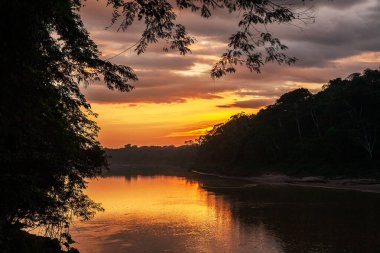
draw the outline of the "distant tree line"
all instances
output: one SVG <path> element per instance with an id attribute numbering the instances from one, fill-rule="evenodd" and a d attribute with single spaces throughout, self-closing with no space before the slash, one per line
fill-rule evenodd
<path id="1" fill-rule="evenodd" d="M 111 163 L 111 170 L 113 165 L 127 164 L 132 165 L 164 165 L 179 166 L 186 167 L 193 163 L 195 156 L 195 145 L 185 145 L 177 147 L 173 146 L 139 146 L 128 144 L 122 148 L 114 149 L 106 149 L 106 152 L 109 157 L 110 165 Z"/>
<path id="2" fill-rule="evenodd" d="M 361 74 L 355 73 L 344 79 L 339 78 L 329 81 L 320 92 L 313 94 L 306 89 L 300 88 L 282 95 L 275 103 L 264 108 L 254 115 L 247 115 L 243 113 L 232 116 L 226 123 L 217 125 L 209 132 L 198 139 L 197 155 L 196 162 L 199 169 L 227 174 L 251 175 L 272 172 L 277 172 L 291 174 L 314 174 L 330 176 L 380 176 L 380 145 L 379 141 L 380 127 L 380 71 L 367 69 Z"/>

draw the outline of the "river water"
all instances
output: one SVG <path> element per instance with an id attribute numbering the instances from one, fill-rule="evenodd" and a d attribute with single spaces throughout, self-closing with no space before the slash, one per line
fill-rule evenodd
<path id="1" fill-rule="evenodd" d="M 380 194 L 288 186 L 276 186 L 254 185 L 247 182 L 216 179 L 211 177 L 189 179 L 184 177 L 168 176 L 136 176 L 134 177 L 107 177 L 90 181 L 86 193 L 94 200 L 103 204 L 105 212 L 97 214 L 95 218 L 86 222 L 76 221 L 71 228 L 72 236 L 78 242 L 74 245 L 83 253 L 94 253 L 103 252 L 115 253 L 166 252 L 193 253 L 212 252 L 219 253 L 228 252 L 235 253 L 320 252 L 380 252 Z"/>

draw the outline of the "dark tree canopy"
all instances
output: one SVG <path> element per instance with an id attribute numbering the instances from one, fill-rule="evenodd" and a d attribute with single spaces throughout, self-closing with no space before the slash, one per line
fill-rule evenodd
<path id="1" fill-rule="evenodd" d="M 85 1 L 77 0 L 38 0 L 34 1 L 20 0 L 18 1 L 2 1 L 0 5 L 2 39 L 0 43 L 2 74 L 2 83 L 0 93 L 0 181 L 1 197 L 0 201 L 1 229 L 10 225 L 26 228 L 44 226 L 53 234 L 68 226 L 73 216 L 88 219 L 101 207 L 84 195 L 85 178 L 99 175 L 102 169 L 107 167 L 106 155 L 96 138 L 99 129 L 89 117 L 94 115 L 89 104 L 79 89 L 80 84 L 102 79 L 108 88 L 126 92 L 132 89 L 131 82 L 138 78 L 130 67 L 114 64 L 107 60 L 101 59 L 97 46 L 91 39 L 82 22 L 79 11 Z M 259 27 L 274 23 L 286 23 L 299 18 L 284 1 L 205 0 L 201 1 L 185 0 L 170 1 L 160 0 L 147 1 L 143 0 L 128 1 L 118 0 L 108 0 L 108 4 L 115 8 L 111 23 L 121 20 L 120 30 L 126 30 L 136 19 L 145 22 L 145 29 L 136 46 L 137 54 L 143 53 L 149 44 L 162 40 L 168 43 L 164 50 L 178 50 L 182 55 L 190 52 L 189 47 L 195 40 L 188 34 L 184 26 L 176 23 L 175 9 L 186 9 L 200 13 L 201 17 L 208 18 L 217 9 L 225 8 L 231 13 L 240 12 L 242 18 L 238 26 L 238 31 L 230 37 L 230 43 L 226 52 L 212 70 L 212 77 L 220 77 L 227 73 L 235 71 L 235 65 L 244 64 L 252 71 L 259 71 L 264 62 L 293 63 L 295 59 L 287 56 L 282 52 L 287 48 L 278 39 Z M 0 239 L 5 235 L 0 231 Z"/>
<path id="2" fill-rule="evenodd" d="M 379 137 L 380 125 L 380 71 L 367 69 L 361 74 L 356 73 L 351 75 L 346 79 L 339 78 L 329 81 L 319 93 L 313 95 L 306 89 L 297 89 L 283 95 L 273 104 L 262 109 L 255 115 L 238 114 L 232 117 L 228 122 L 215 126 L 213 130 L 198 139 L 197 167 L 221 173 L 232 174 L 258 174 L 275 172 L 300 175 L 351 176 L 363 177 L 370 176 L 379 177 L 380 153 Z"/>
<path id="3" fill-rule="evenodd" d="M 163 39 L 167 45 L 162 49 L 166 51 L 176 49 L 183 55 L 190 52 L 189 46 L 195 42 L 195 38 L 190 36 L 183 25 L 176 23 L 176 11 L 188 10 L 192 12 L 199 13 L 202 18 L 209 18 L 216 10 L 225 9 L 231 14 L 238 13 L 241 18 L 237 25 L 237 31 L 229 36 L 228 48 L 211 70 L 212 78 L 218 78 L 228 73 L 235 73 L 235 65 L 244 65 L 251 71 L 260 72 L 260 68 L 267 62 L 276 62 L 280 64 L 293 64 L 297 58 L 287 56 L 284 52 L 287 48 L 280 40 L 267 30 L 267 26 L 276 23 L 289 23 L 295 20 L 309 22 L 314 19 L 302 10 L 296 10 L 296 3 L 302 3 L 302 0 L 298 1 L 268 0 L 261 0 L 257 1 L 247 0 L 182 0 L 170 1 L 164 0 L 140 1 L 108 0 L 108 4 L 114 6 L 112 25 L 121 20 L 119 29 L 125 31 L 137 20 L 145 22 L 145 28 L 140 39 L 136 44 L 135 51 L 139 54 L 145 51 L 149 43 L 155 43 Z"/>

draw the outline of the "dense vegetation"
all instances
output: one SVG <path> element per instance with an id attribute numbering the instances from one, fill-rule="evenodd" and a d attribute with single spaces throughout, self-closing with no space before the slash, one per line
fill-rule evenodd
<path id="1" fill-rule="evenodd" d="M 363 74 L 355 73 L 344 79 L 339 78 L 329 81 L 318 94 L 312 94 L 306 89 L 297 89 L 281 96 L 275 103 L 264 108 L 255 115 L 240 114 L 232 116 L 228 122 L 216 126 L 207 134 L 200 137 L 197 155 L 197 166 L 205 170 L 228 174 L 236 174 L 247 175 L 271 172 L 278 172 L 290 174 L 309 174 L 332 176 L 380 176 L 380 146 L 379 142 L 380 120 L 380 71 L 367 69 Z"/>
<path id="2" fill-rule="evenodd" d="M 18 233 L 9 233 L 15 229 L 28 229 L 39 226 L 46 228 L 47 235 L 60 238 L 63 243 L 71 243 L 67 228 L 73 216 L 88 219 L 101 207 L 89 199 L 82 191 L 85 186 L 84 178 L 95 176 L 106 166 L 105 154 L 96 138 L 98 129 L 94 122 L 87 118 L 92 113 L 89 105 L 80 91 L 78 86 L 80 81 L 95 78 L 102 73 L 109 79 L 114 78 L 106 83 L 111 85 L 124 82 L 123 68 L 101 61 L 95 44 L 90 40 L 76 11 L 80 4 L 69 1 L 1 1 L 2 16 L 1 29 L 6 36 L 1 42 L 2 83 L 0 90 L 0 239 L 2 252 L 18 252 L 13 247 L 20 238 L 10 236 Z M 100 73 L 90 73 L 85 70 L 90 66 Z"/>
<path id="3" fill-rule="evenodd" d="M 185 145 L 177 147 L 173 146 L 139 146 L 127 144 L 123 148 L 113 149 L 106 149 L 106 153 L 110 156 L 109 160 L 111 165 L 120 165 L 124 164 L 133 165 L 164 165 L 175 166 L 188 167 L 194 161 L 195 155 L 195 145 Z"/>

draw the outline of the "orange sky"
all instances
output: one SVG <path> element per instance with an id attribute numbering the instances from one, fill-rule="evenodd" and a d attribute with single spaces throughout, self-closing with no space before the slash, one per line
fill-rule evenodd
<path id="1" fill-rule="evenodd" d="M 328 80 L 338 77 L 345 77 L 354 72 L 360 72 L 366 68 L 376 68 L 380 66 L 380 46 L 378 42 L 380 38 L 379 21 L 373 10 L 380 9 L 380 4 L 377 0 L 357 1 L 334 0 L 336 1 L 312 1 L 316 19 L 316 23 L 302 26 L 276 25 L 271 30 L 289 46 L 288 54 L 296 57 L 300 60 L 296 65 L 291 67 L 272 64 L 266 65 L 260 74 L 251 73 L 245 69 L 238 69 L 238 73 L 218 80 L 211 80 L 209 73 L 211 67 L 225 50 L 228 37 L 237 29 L 238 16 L 230 17 L 223 12 L 217 12 L 208 20 L 201 19 L 193 14 L 186 12 L 177 13 L 179 19 L 197 39 L 197 44 L 192 46 L 192 55 L 181 56 L 176 52 L 163 53 L 161 44 L 151 45 L 145 54 L 137 56 L 132 49 L 111 60 L 115 63 L 127 65 L 134 68 L 140 80 L 134 83 L 135 89 L 128 94 L 109 90 L 101 83 L 94 83 L 82 89 L 93 109 L 99 116 L 96 120 L 101 128 L 99 139 L 104 147 L 120 147 L 126 144 L 147 145 L 181 145 L 187 140 L 193 140 L 216 124 L 226 121 L 230 116 L 240 112 L 255 113 L 262 107 L 272 103 L 282 94 L 298 87 L 305 87 L 316 93 Z M 110 23 L 111 10 L 107 8 L 104 1 L 89 0 L 81 11 L 81 15 L 92 39 L 97 43 L 104 58 L 113 56 L 136 42 L 141 31 L 141 24 L 137 24 L 126 32 L 117 32 L 117 26 L 105 29 Z"/>
<path id="2" fill-rule="evenodd" d="M 215 106 L 216 101 L 203 99 L 192 99 L 184 103 L 160 104 L 147 104 L 141 103 L 135 106 L 131 106 L 124 104 L 106 104 L 92 103 L 93 108 L 99 115 L 97 121 L 102 129 L 99 136 L 100 142 L 107 147 L 115 147 L 129 143 L 141 145 L 182 145 L 187 140 L 193 140 L 200 135 L 211 129 L 212 126 L 218 123 L 223 122 L 232 115 L 244 111 L 249 114 L 258 110 L 247 108 L 244 110 L 240 108 L 219 108 Z M 228 100 L 228 98 L 217 99 L 221 102 Z"/>

